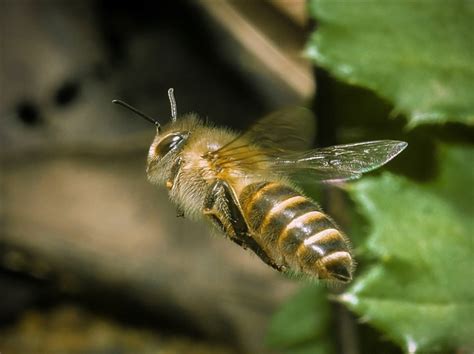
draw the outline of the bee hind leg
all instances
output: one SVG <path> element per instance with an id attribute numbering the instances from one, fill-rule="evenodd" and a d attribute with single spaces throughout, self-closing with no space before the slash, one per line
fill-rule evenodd
<path id="1" fill-rule="evenodd" d="M 275 263 L 267 254 L 256 242 L 254 239 L 247 234 L 243 235 L 238 235 L 230 240 L 234 242 L 245 249 L 250 249 L 265 263 L 278 271 L 282 272 L 286 269 L 284 267 Z"/>
<path id="2" fill-rule="evenodd" d="M 250 235 L 248 227 L 240 207 L 240 203 L 228 183 L 222 180 L 216 180 L 211 187 L 205 199 L 204 208 L 204 214 L 208 216 L 213 222 L 216 225 L 234 242 L 245 249 L 250 249 L 266 264 L 279 271 L 283 271 L 284 267 L 276 264 Z"/>

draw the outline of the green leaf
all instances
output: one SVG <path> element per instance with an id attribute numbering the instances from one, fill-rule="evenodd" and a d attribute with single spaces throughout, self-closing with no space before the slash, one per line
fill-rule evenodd
<path id="1" fill-rule="evenodd" d="M 279 310 L 274 316 L 268 330 L 266 341 L 269 346 L 276 349 L 283 353 L 300 354 L 329 354 L 335 351 L 332 344 L 329 340 L 330 336 L 328 332 L 331 319 L 330 314 L 330 307 L 327 297 L 326 290 L 320 285 L 317 284 L 304 287 L 286 303 Z"/>
<path id="2" fill-rule="evenodd" d="M 311 0 L 309 9 L 312 16 L 317 19 L 318 26 L 307 47 L 308 56 L 342 80 L 369 88 L 393 102 L 396 111 L 402 112 L 408 117 L 410 126 L 428 123 L 458 122 L 474 124 L 474 40 L 474 1 L 464 0 L 452 0 L 448 2 L 440 0 L 420 1 L 351 1 Z"/>
<path id="3" fill-rule="evenodd" d="M 372 226 L 370 234 L 366 240 L 366 249 L 380 261 L 366 273 L 357 277 L 355 283 L 340 299 L 367 322 L 380 329 L 409 352 L 442 350 L 474 346 L 474 198 L 474 171 L 472 167 L 474 147 L 450 147 L 442 146 L 437 153 L 440 169 L 438 179 L 422 186 L 406 179 L 386 173 L 378 177 L 367 178 L 355 184 L 350 193 Z"/>

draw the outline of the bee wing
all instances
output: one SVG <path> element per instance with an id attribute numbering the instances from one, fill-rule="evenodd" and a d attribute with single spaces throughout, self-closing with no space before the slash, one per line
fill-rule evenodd
<path id="1" fill-rule="evenodd" d="M 225 146 L 220 149 L 221 154 L 225 153 L 226 149 L 234 149 L 245 144 L 255 144 L 262 148 L 277 150 L 304 151 L 311 147 L 315 133 L 315 120 L 311 111 L 302 107 L 289 107 L 272 113 L 262 118 L 252 125 L 249 129 Z"/>
<path id="2" fill-rule="evenodd" d="M 310 150 L 306 150 L 311 144 L 315 131 L 315 121 L 312 113 L 307 109 L 300 107 L 292 107 L 275 112 L 259 120 L 245 132 L 219 149 L 211 153 L 216 164 L 223 168 L 234 168 L 238 167 L 257 175 L 267 176 L 270 168 L 272 173 L 293 177 L 293 179 L 327 182 L 333 182 L 357 179 L 364 173 L 380 167 L 395 157 L 406 147 L 407 143 L 399 141 L 385 140 L 340 145 Z"/>
<path id="3" fill-rule="evenodd" d="M 273 171 L 291 176 L 296 179 L 310 179 L 325 182 L 336 182 L 355 179 L 359 178 L 362 174 L 375 169 L 383 165 L 395 157 L 407 146 L 406 142 L 390 140 L 373 141 L 333 146 L 297 153 L 286 153 L 274 157 L 271 161 L 271 167 Z"/>
<path id="4" fill-rule="evenodd" d="M 302 152 L 252 148 L 245 144 L 237 146 L 222 153 L 218 150 L 214 152 L 217 164 L 223 168 L 241 168 L 244 174 L 250 173 L 256 176 L 260 175 L 267 177 L 271 173 L 288 176 L 295 180 L 304 181 L 337 182 L 358 179 L 362 174 L 378 168 L 391 160 L 407 147 L 407 142 L 389 140 L 374 141 L 325 147 Z"/>

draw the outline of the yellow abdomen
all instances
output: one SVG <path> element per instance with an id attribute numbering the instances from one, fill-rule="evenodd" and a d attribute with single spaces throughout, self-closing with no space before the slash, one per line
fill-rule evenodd
<path id="1" fill-rule="evenodd" d="M 249 185 L 243 189 L 239 199 L 244 215 L 250 229 L 251 235 L 273 261 L 277 264 L 323 279 L 331 279 L 341 281 L 350 281 L 353 268 L 353 263 L 348 242 L 331 220 L 321 211 L 317 204 L 302 195 L 294 189 L 282 183 L 276 182 L 262 182 Z"/>

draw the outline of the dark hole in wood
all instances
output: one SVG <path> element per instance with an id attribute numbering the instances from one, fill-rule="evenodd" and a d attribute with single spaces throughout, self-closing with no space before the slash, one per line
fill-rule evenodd
<path id="1" fill-rule="evenodd" d="M 80 86 L 78 82 L 74 81 L 69 81 L 60 86 L 55 94 L 54 99 L 55 103 L 59 106 L 66 106 L 74 102 L 74 101 L 78 96 L 80 92 Z"/>
<path id="2" fill-rule="evenodd" d="M 37 106 L 32 102 L 28 100 L 20 102 L 17 106 L 16 110 L 18 118 L 26 125 L 32 126 L 37 125 L 41 123 L 41 119 L 39 110 Z"/>

